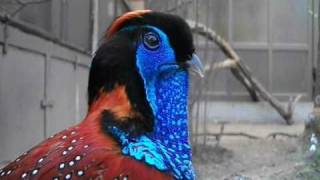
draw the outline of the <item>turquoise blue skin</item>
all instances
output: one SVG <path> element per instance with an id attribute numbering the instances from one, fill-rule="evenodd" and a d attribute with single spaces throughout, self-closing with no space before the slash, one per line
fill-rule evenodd
<path id="1" fill-rule="evenodd" d="M 143 80 L 147 98 L 155 117 L 155 125 L 152 133 L 136 137 L 131 137 L 126 133 L 115 127 L 110 127 L 110 132 L 121 142 L 123 154 L 130 156 L 149 165 L 154 167 L 159 170 L 169 172 L 177 179 L 195 179 L 195 175 L 191 160 L 191 150 L 188 138 L 188 110 L 187 106 L 188 102 L 188 72 L 176 65 L 175 54 L 165 33 L 155 27 L 149 26 L 144 26 L 159 34 L 161 44 L 159 48 L 155 50 L 151 50 L 145 47 L 143 43 L 138 44 L 136 55 L 136 65 Z M 135 29 L 131 27 L 121 31 L 129 31 Z"/>

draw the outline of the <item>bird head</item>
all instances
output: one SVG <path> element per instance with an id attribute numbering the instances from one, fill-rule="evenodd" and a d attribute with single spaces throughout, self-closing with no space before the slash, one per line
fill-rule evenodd
<path id="1" fill-rule="evenodd" d="M 160 170 L 165 170 L 172 173 L 176 179 L 194 179 L 194 174 L 191 161 L 191 150 L 188 138 L 188 110 L 187 106 L 188 92 L 188 70 L 190 69 L 202 75 L 203 69 L 202 65 L 195 53 L 192 34 L 190 29 L 186 22 L 178 16 L 145 10 L 140 10 L 127 13 L 117 18 L 107 30 L 104 42 L 97 51 L 93 60 L 90 71 L 88 91 L 89 95 L 89 107 L 96 107 L 103 94 L 107 94 L 109 105 L 105 110 L 102 119 L 103 129 L 118 140 L 124 154 L 146 163 Z M 122 107 L 121 113 L 117 113 Z"/>
<path id="2" fill-rule="evenodd" d="M 96 52 L 91 66 L 89 80 L 88 92 L 89 96 L 88 101 L 90 107 L 95 100 L 97 100 L 102 92 L 108 93 L 118 86 L 123 85 L 131 105 L 134 110 L 143 121 L 136 122 L 135 118 L 127 122 L 131 130 L 138 134 L 153 131 L 155 118 L 159 107 L 156 102 L 157 96 L 156 88 L 159 88 L 159 82 L 174 76 L 180 72 L 188 73 L 188 68 L 202 75 L 203 69 L 202 65 L 195 53 L 195 49 L 191 31 L 186 22 L 181 18 L 177 16 L 148 10 L 140 10 L 127 13 L 117 18 L 106 31 L 104 42 Z"/>

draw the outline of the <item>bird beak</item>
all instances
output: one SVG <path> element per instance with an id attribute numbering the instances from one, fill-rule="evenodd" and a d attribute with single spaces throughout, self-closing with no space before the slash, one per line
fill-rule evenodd
<path id="1" fill-rule="evenodd" d="M 201 77 L 203 78 L 204 76 L 204 69 L 203 65 L 200 60 L 198 56 L 195 54 L 193 54 L 191 59 L 186 62 L 187 66 L 190 70 L 191 71 L 197 74 Z"/>

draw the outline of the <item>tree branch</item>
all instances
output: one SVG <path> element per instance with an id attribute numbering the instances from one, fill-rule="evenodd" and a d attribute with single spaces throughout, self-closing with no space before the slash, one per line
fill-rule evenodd
<path id="1" fill-rule="evenodd" d="M 258 93 L 260 97 L 269 102 L 269 103 L 284 119 L 288 125 L 293 123 L 292 119 L 292 115 L 294 110 L 295 105 L 303 95 L 297 95 L 294 99 L 291 97 L 287 105 L 282 105 L 279 100 L 270 94 L 263 86 L 252 74 L 248 66 L 244 64 L 244 62 L 240 60 L 240 58 L 236 52 L 232 48 L 228 42 L 224 40 L 221 36 L 217 35 L 215 31 L 200 23 L 195 22 L 187 19 L 187 22 L 193 31 L 198 34 L 203 36 L 216 43 L 216 44 L 221 50 L 229 59 L 229 60 L 233 60 L 236 65 L 231 65 L 231 71 L 234 76 L 243 84 L 249 93 L 253 101 L 258 101 Z"/>
<path id="2" fill-rule="evenodd" d="M 250 139 L 256 139 L 254 140 L 262 139 L 256 136 L 241 132 L 231 132 L 229 133 L 204 133 L 194 134 L 194 136 L 213 136 L 217 138 L 217 137 L 226 136 L 239 136 L 246 137 Z"/>

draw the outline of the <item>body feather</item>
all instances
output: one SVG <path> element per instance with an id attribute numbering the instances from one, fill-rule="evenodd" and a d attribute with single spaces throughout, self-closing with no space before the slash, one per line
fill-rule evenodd
<path id="1" fill-rule="evenodd" d="M 101 124 L 102 112 L 111 106 L 116 107 L 114 114 L 119 115 L 130 114 L 130 105 L 127 103 L 122 103 L 128 101 L 124 95 L 124 87 L 119 87 L 108 94 L 102 95 L 92 106 L 87 116 L 83 122 L 76 126 L 67 129 L 53 136 L 22 155 L 3 169 L 4 174 L 0 179 L 55 179 L 53 178 L 62 179 L 127 179 L 172 179 L 169 175 L 159 171 L 152 167 L 148 166 L 143 163 L 122 154 L 119 145 L 114 139 L 103 131 Z"/>
<path id="2" fill-rule="evenodd" d="M 191 149 L 188 137 L 188 75 L 187 68 L 198 63 L 188 63 L 195 61 L 194 48 L 191 30 L 183 19 L 173 15 L 154 12 L 147 10 L 126 13 L 112 23 L 105 36 L 105 41 L 96 52 L 90 68 L 88 87 L 88 112 L 84 120 L 79 124 L 54 135 L 20 156 L 0 171 L 0 179 L 112 179 L 116 180 L 137 179 L 151 179 L 155 180 L 178 179 L 196 179 L 191 160 Z"/>

